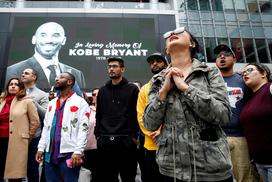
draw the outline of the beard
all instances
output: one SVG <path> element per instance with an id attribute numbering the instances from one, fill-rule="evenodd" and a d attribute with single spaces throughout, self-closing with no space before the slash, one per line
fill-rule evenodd
<path id="1" fill-rule="evenodd" d="M 151 71 L 154 75 L 159 73 L 165 68 L 161 68 L 156 70 L 152 69 Z"/>
<path id="2" fill-rule="evenodd" d="M 59 91 L 63 90 L 64 86 L 58 85 L 59 86 L 55 85 L 54 88 L 54 90 Z"/>
<path id="3" fill-rule="evenodd" d="M 121 77 L 121 75 L 117 74 L 111 74 L 113 75 L 109 74 L 109 78 L 112 79 L 117 79 Z"/>

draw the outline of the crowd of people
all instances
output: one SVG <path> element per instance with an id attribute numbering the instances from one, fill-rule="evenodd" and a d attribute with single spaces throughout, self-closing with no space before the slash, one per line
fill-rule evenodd
<path id="1" fill-rule="evenodd" d="M 197 59 L 197 54 L 200 49 L 197 39 L 184 27 L 180 27 L 172 31 L 167 32 L 162 36 L 165 40 L 165 52 L 170 57 L 169 61 L 161 52 L 155 52 L 147 57 L 147 63 L 153 76 L 142 88 L 138 81 L 129 81 L 124 77 L 125 69 L 125 61 L 119 57 L 109 57 L 107 67 L 109 80 L 103 87 L 91 89 L 91 99 L 79 89 L 75 75 L 69 72 L 61 72 L 55 77 L 54 89 L 46 93 L 38 88 L 39 73 L 33 68 L 29 67 L 21 71 L 20 77 L 9 78 L 0 99 L 0 181 L 19 182 L 26 179 L 30 182 L 78 182 L 81 167 L 91 170 L 91 182 L 135 182 L 138 164 L 141 170 L 141 182 L 181 182 L 185 181 L 206 182 L 272 182 L 272 148 L 269 144 L 272 140 L 270 132 L 272 125 L 269 121 L 272 113 L 272 94 L 271 73 L 268 67 L 259 63 L 248 63 L 241 73 L 235 72 L 233 67 L 236 62 L 235 52 L 228 46 L 222 43 L 214 48 L 216 66 L 209 66 Z M 38 36 L 43 27 L 34 36 Z"/>

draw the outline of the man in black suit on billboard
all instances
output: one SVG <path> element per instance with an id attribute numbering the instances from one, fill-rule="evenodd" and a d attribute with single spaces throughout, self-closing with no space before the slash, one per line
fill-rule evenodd
<path id="1" fill-rule="evenodd" d="M 72 67 L 59 62 L 58 56 L 61 48 L 66 42 L 65 32 L 62 26 L 55 22 L 47 22 L 38 27 L 35 34 L 32 38 L 32 44 L 35 45 L 35 52 L 33 56 L 25 60 L 12 65 L 7 68 L 6 81 L 13 77 L 20 77 L 22 72 L 27 68 L 33 69 L 37 71 L 39 79 L 36 85 L 40 89 L 49 91 L 54 84 L 56 76 L 63 72 L 69 72 L 74 75 L 80 88 L 83 89 L 85 88 L 85 79 L 83 73 L 79 70 Z"/>

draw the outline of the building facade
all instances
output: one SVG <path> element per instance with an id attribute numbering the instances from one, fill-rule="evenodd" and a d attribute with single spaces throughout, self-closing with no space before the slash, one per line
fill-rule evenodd
<path id="1" fill-rule="evenodd" d="M 213 48 L 217 45 L 222 43 L 227 44 L 232 47 L 237 57 L 238 62 L 243 63 L 255 62 L 268 63 L 272 63 L 271 54 L 272 56 L 272 10 L 271 8 L 272 0 L 177 0 L 177 26 L 186 26 L 198 39 L 202 48 L 201 53 L 199 56 L 201 60 L 205 60 L 207 62 L 215 62 L 215 57 L 213 54 Z"/>

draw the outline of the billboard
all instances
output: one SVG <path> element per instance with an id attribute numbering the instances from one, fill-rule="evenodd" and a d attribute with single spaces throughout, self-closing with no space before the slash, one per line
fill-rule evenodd
<path id="1" fill-rule="evenodd" d="M 50 71 L 47 64 L 55 64 L 56 74 L 65 71 L 71 72 L 76 76 L 76 80 L 82 89 L 89 89 L 102 86 L 109 79 L 107 73 L 107 58 L 112 57 L 121 57 L 125 62 L 126 71 L 124 76 L 130 81 L 137 80 L 144 83 L 150 79 L 152 75 L 146 62 L 146 57 L 156 51 L 161 51 L 164 43 L 160 37 L 166 31 L 174 28 L 174 16 L 159 17 L 158 15 L 152 15 L 106 16 L 92 16 L 88 17 L 74 16 L 49 15 L 44 16 L 32 14 L 27 16 L 21 14 L 19 15 L 11 16 L 9 29 L 10 38 L 7 42 L 8 47 L 6 52 L 8 58 L 6 63 L 7 69 L 6 80 L 14 76 L 19 77 L 22 71 L 27 67 L 31 67 L 38 71 L 39 76 L 37 86 L 42 89 L 47 91 L 51 88 L 50 81 Z M 170 26 L 160 32 L 160 29 L 166 21 Z M 47 57 L 54 48 L 56 52 Z M 53 24 L 57 26 L 50 26 Z"/>

